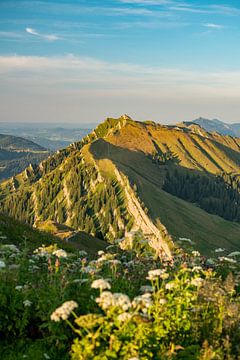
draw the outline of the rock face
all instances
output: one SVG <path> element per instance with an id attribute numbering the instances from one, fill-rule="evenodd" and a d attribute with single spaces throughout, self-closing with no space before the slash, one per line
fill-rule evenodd
<path id="1" fill-rule="evenodd" d="M 125 114 L 120 117 L 124 120 L 132 120 L 132 119 L 129 115 Z"/>

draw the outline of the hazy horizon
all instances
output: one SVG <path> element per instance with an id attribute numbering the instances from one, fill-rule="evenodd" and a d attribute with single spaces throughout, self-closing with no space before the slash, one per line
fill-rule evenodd
<path id="1" fill-rule="evenodd" d="M 229 123 L 240 122 L 239 113 L 240 89 L 240 49 L 238 45 L 240 36 L 240 5 L 233 0 L 218 1 L 178 0 L 107 0 L 103 2 L 99 0 L 17 0 L 1 0 L 0 5 L 0 122 L 51 123 L 62 124 L 99 123 L 107 117 L 117 117 L 125 113 L 138 120 L 151 120 L 165 124 L 169 124 L 196 119 L 200 116 L 211 119 L 216 118 Z"/>

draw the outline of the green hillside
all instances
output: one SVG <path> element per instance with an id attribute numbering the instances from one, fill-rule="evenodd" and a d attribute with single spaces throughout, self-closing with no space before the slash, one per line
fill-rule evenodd
<path id="1" fill-rule="evenodd" d="M 36 168 L 30 167 L 10 181 L 2 183 L 0 189 L 1 210 L 22 221 L 37 225 L 42 222 L 51 221 L 111 242 L 124 236 L 127 232 L 141 229 L 155 250 L 169 253 L 171 238 L 175 241 L 180 237 L 190 238 L 196 243 L 196 247 L 206 254 L 220 246 L 233 250 L 240 248 L 240 223 L 233 217 L 230 222 L 225 220 L 220 208 L 226 205 L 235 204 L 239 192 L 238 181 L 240 170 L 240 139 L 207 132 L 200 128 L 169 127 L 149 122 L 142 123 L 134 121 L 124 116 L 118 119 L 108 119 L 80 142 L 76 143 L 46 159 Z M 176 169 L 187 175 L 199 176 L 200 188 L 205 178 L 211 179 L 216 189 L 214 201 L 218 202 L 213 211 L 209 204 L 202 204 L 196 194 L 186 194 L 187 202 L 179 191 L 172 195 L 166 191 L 173 192 L 178 188 L 178 184 L 163 190 L 166 185 L 167 174 L 173 174 Z M 224 199 L 216 198 L 222 190 L 222 186 L 226 186 Z M 225 185 L 219 184 L 216 180 L 220 176 Z M 231 183 L 232 175 L 235 180 Z M 201 187 L 199 193 L 203 192 Z"/>
<path id="2" fill-rule="evenodd" d="M 26 151 L 31 152 L 38 151 L 46 151 L 46 149 L 39 145 L 29 140 L 25 139 L 21 137 L 13 136 L 12 135 L 0 134 L 0 149 L 2 149 L 14 151 Z"/>
<path id="3" fill-rule="evenodd" d="M 46 149 L 39 145 L 29 140 L 23 138 L 10 135 L 6 135 L 0 134 L 0 181 L 14 176 L 22 171 L 31 164 L 38 164 L 50 154 Z"/>

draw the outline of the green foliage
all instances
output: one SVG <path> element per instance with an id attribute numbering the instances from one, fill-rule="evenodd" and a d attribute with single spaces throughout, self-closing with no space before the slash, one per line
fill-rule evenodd
<path id="1" fill-rule="evenodd" d="M 210 176 L 199 174 L 201 173 L 196 174 L 185 171 L 181 171 L 175 168 L 174 172 L 171 170 L 167 172 L 163 188 L 166 191 L 172 194 L 190 202 L 196 203 L 203 209 L 210 213 L 218 215 L 228 220 L 240 222 L 240 209 L 239 205 L 240 201 L 240 189 L 238 177 L 234 178 L 226 174 L 215 176 Z"/>

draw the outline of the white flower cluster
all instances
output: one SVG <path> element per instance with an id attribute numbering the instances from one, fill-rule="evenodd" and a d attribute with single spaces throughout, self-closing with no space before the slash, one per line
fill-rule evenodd
<path id="1" fill-rule="evenodd" d="M 187 243 L 193 244 L 193 241 L 191 239 L 187 238 L 179 238 L 180 241 L 189 242 Z"/>
<path id="2" fill-rule="evenodd" d="M 125 312 L 123 313 L 122 313 L 119 315 L 118 315 L 117 319 L 121 322 L 125 322 L 130 320 L 132 318 L 132 314 Z"/>
<path id="3" fill-rule="evenodd" d="M 215 250 L 216 253 L 224 252 L 226 250 L 223 248 L 218 248 L 216 249 Z"/>
<path id="4" fill-rule="evenodd" d="M 225 257 L 219 257 L 219 259 L 218 257 L 219 261 L 223 262 L 224 261 L 229 263 L 236 264 L 237 262 L 237 261 L 231 258 Z"/>
<path id="5" fill-rule="evenodd" d="M 192 253 L 193 256 L 196 257 L 200 257 L 201 255 L 199 251 L 193 250 Z"/>
<path id="6" fill-rule="evenodd" d="M 98 279 L 94 281 L 93 282 L 91 286 L 92 288 L 96 289 L 100 289 L 102 292 L 102 290 L 111 289 L 111 285 L 110 284 L 107 280 L 103 279 Z"/>
<path id="7" fill-rule="evenodd" d="M 17 247 L 16 245 L 12 244 L 3 244 L 2 246 L 1 244 L 0 251 L 3 252 L 8 252 L 19 253 L 20 251 Z"/>
<path id="8" fill-rule="evenodd" d="M 79 253 L 80 258 L 81 257 L 85 257 L 88 256 L 87 252 L 83 250 L 80 250 Z"/>
<path id="9" fill-rule="evenodd" d="M 227 255 L 228 257 L 232 257 L 239 256 L 240 254 L 240 252 L 238 251 L 234 251 L 236 252 L 233 252 Z"/>
<path id="10" fill-rule="evenodd" d="M 2 260 L 0 260 L 0 269 L 2 269 L 6 267 L 6 265 L 4 261 Z"/>
<path id="11" fill-rule="evenodd" d="M 25 307 L 30 307 L 32 304 L 32 302 L 28 300 L 25 300 L 23 303 Z"/>
<path id="12" fill-rule="evenodd" d="M 147 279 L 150 280 L 155 280 L 159 277 L 163 277 L 166 278 L 165 276 L 166 270 L 164 269 L 153 269 L 155 270 L 151 270 L 148 272 L 148 276 Z"/>
<path id="13" fill-rule="evenodd" d="M 133 308 L 140 308 L 143 313 L 147 313 L 149 307 L 151 307 L 153 303 L 152 301 L 151 294 L 149 293 L 145 293 L 144 295 L 138 296 L 134 298 L 132 304 Z"/>
<path id="14" fill-rule="evenodd" d="M 195 278 L 191 280 L 191 285 L 193 285 L 197 287 L 199 287 L 203 285 L 204 280 L 201 278 Z"/>
<path id="15" fill-rule="evenodd" d="M 122 309 L 123 311 L 127 311 L 131 306 L 132 305 L 130 300 L 128 296 L 124 294 L 120 293 L 112 293 L 108 291 L 105 291 L 101 293 L 100 297 L 96 298 L 96 301 L 103 310 L 105 310 L 112 307 L 116 307 Z"/>
<path id="16" fill-rule="evenodd" d="M 56 322 L 57 322 L 61 320 L 67 320 L 69 316 L 74 309 L 78 307 L 78 304 L 74 301 L 71 300 L 64 303 L 59 307 L 52 313 L 50 319 Z"/>
<path id="17" fill-rule="evenodd" d="M 67 258 L 68 255 L 67 252 L 62 249 L 58 249 L 58 250 L 53 251 L 53 255 L 54 255 L 59 258 Z"/>

